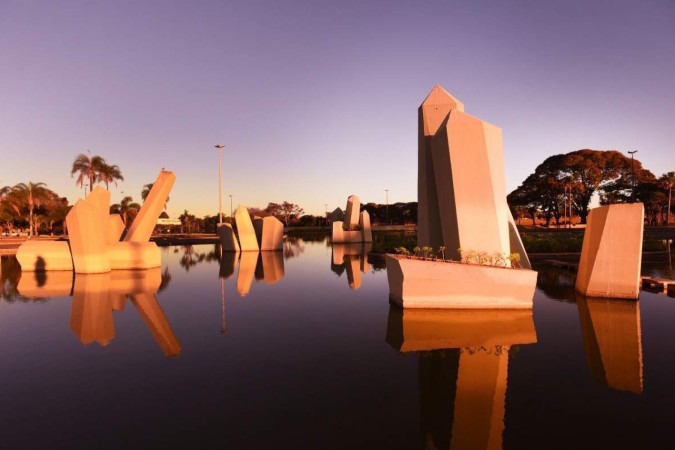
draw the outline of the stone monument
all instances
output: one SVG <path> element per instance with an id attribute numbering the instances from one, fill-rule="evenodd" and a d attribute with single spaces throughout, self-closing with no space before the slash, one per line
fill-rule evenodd
<path id="1" fill-rule="evenodd" d="M 587 220 L 575 288 L 580 294 L 591 297 L 607 297 L 637 299 L 639 295 L 639 290 L 644 220 L 644 207 L 641 202 L 631 204 L 615 204 L 592 209 Z"/>
<path id="2" fill-rule="evenodd" d="M 506 194 L 501 129 L 463 112 L 465 106 L 437 84 L 418 109 L 418 247 L 431 247 L 434 255 L 442 249 L 444 256 L 442 261 L 432 258 L 417 259 L 386 255 L 391 300 L 404 307 L 433 308 L 531 308 L 536 281 L 536 272 L 530 271 L 531 267 L 506 201 Z M 445 259 L 467 262 L 460 251 L 483 255 L 477 264 L 447 263 Z M 519 270 L 510 269 L 515 261 Z M 490 267 L 490 261 L 499 261 Z"/>

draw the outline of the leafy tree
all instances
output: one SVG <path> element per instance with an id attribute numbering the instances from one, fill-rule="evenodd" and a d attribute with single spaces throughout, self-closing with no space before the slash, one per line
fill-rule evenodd
<path id="1" fill-rule="evenodd" d="M 627 201 L 630 197 L 627 188 L 633 181 L 632 166 L 637 179 L 649 179 L 651 173 L 642 168 L 641 163 L 637 160 L 632 163 L 631 159 L 617 151 L 605 151 L 585 149 L 561 155 L 555 155 L 548 158 L 516 189 L 506 198 L 512 205 L 527 208 L 534 218 L 535 211 L 541 211 L 545 216 L 548 224 L 551 217 L 559 219 L 566 186 L 571 194 L 573 210 L 581 217 L 581 223 L 586 223 L 591 199 L 595 193 L 600 193 L 602 201 L 609 202 Z"/>
<path id="2" fill-rule="evenodd" d="M 305 210 L 298 205 L 285 201 L 281 204 L 279 204 L 270 202 L 264 211 L 267 215 L 271 215 L 284 222 L 287 227 L 292 223 L 295 223 L 303 213 Z"/>
<path id="3" fill-rule="evenodd" d="M 670 221 L 672 206 L 672 189 L 675 184 L 675 171 L 671 171 L 664 174 L 659 178 L 659 183 L 662 188 L 663 189 L 668 191 L 667 211 L 666 224 L 669 225 Z"/>

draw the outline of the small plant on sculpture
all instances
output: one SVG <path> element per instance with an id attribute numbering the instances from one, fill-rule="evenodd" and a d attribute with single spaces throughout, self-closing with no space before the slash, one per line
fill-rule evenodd
<path id="1" fill-rule="evenodd" d="M 425 260 L 431 257 L 429 256 L 433 254 L 433 249 L 432 247 L 424 246 L 421 250 L 423 259 Z"/>
<path id="2" fill-rule="evenodd" d="M 399 247 L 394 250 L 398 253 L 397 254 L 404 256 L 409 259 L 410 259 L 410 251 L 404 247 Z"/>
<path id="3" fill-rule="evenodd" d="M 444 246 L 440 246 L 437 254 L 440 253 L 441 255 L 442 261 L 445 261 L 445 251 L 446 247 Z"/>

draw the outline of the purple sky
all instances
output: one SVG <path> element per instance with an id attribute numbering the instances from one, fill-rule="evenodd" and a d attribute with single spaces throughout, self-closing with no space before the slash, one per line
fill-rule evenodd
<path id="1" fill-rule="evenodd" d="M 74 203 L 82 194 L 69 174 L 74 156 L 89 149 L 121 167 L 126 180 L 111 191 L 114 203 L 127 194 L 139 201 L 142 185 L 153 181 L 163 166 L 178 175 L 167 210 L 173 217 L 186 209 L 199 216 L 218 212 L 217 143 L 224 143 L 224 213 L 229 214 L 229 193 L 237 204 L 265 207 L 268 201 L 297 203 L 313 215 L 345 205 L 348 194 L 358 194 L 362 200 L 384 203 L 387 188 L 390 203 L 416 200 L 417 108 L 437 82 L 464 103 L 466 112 L 503 128 L 507 190 L 513 190 L 545 157 L 584 148 L 640 151 L 635 156 L 657 176 L 675 169 L 675 1 L 606 1 L 330 1 L 54 1 L 0 0 L 0 186 L 39 180 Z"/>

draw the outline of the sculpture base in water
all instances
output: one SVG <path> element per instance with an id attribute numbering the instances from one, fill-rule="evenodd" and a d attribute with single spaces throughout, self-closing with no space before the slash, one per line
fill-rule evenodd
<path id="1" fill-rule="evenodd" d="M 537 279 L 537 272 L 525 269 L 518 269 L 472 264 L 414 259 L 392 255 L 386 255 L 387 274 L 390 293 L 390 301 L 404 308 L 490 309 L 524 309 L 531 308 Z"/>

